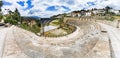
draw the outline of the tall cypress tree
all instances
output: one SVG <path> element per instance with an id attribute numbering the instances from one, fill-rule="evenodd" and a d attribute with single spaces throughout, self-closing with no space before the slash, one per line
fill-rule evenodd
<path id="1" fill-rule="evenodd" d="M 19 12 L 17 8 L 16 8 L 14 12 L 15 18 L 15 19 L 21 23 L 22 23 L 21 17 Z"/>
<path id="2" fill-rule="evenodd" d="M 109 10 L 112 9 L 111 7 L 107 6 L 105 7 L 106 13 L 107 14 L 109 14 Z"/>
<path id="3" fill-rule="evenodd" d="M 3 17 L 3 15 L 1 13 L 2 9 L 1 11 L 1 8 L 3 4 L 1 0 L 0 3 L 0 22 Z"/>
<path id="4" fill-rule="evenodd" d="M 1 12 L 1 8 L 3 4 L 1 0 L 0 2 L 0 10 Z"/>

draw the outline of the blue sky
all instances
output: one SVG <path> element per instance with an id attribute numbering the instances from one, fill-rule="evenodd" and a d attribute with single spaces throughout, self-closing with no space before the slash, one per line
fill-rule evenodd
<path id="1" fill-rule="evenodd" d="M 4 6 L 3 4 L 2 10 L 5 11 L 4 9 L 9 9 L 13 11 L 16 9 L 14 8 L 18 8 L 18 9 L 22 16 L 34 16 L 45 17 L 49 17 L 53 15 L 64 13 L 66 13 L 76 10 L 86 9 L 97 8 L 104 8 L 106 6 L 110 6 L 114 8 L 112 9 L 120 9 L 120 1 L 118 0 L 113 0 L 115 1 L 111 0 L 3 0 Z"/>

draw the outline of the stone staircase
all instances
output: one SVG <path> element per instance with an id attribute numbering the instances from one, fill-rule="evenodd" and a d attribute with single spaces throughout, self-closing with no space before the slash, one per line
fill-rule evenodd
<path id="1" fill-rule="evenodd" d="M 111 58 L 111 50 L 107 33 L 102 33 L 101 30 L 102 28 L 98 24 L 94 22 L 90 22 L 82 21 L 82 22 L 78 20 L 79 21 L 69 21 L 69 25 L 70 24 L 77 26 L 78 26 L 79 31 L 78 29 L 75 33 L 77 33 L 72 38 L 72 35 L 68 36 L 61 37 L 55 38 L 40 37 L 33 33 L 18 27 L 14 26 L 11 27 L 7 33 L 6 36 L 5 46 L 4 47 L 3 58 Z"/>
<path id="2" fill-rule="evenodd" d="M 99 30 L 101 29 L 100 26 L 94 23 L 90 23 L 90 24 L 85 25 L 89 27 L 85 27 L 83 28 L 85 32 L 84 31 L 84 36 L 82 36 L 76 40 L 72 40 L 75 39 L 76 38 L 71 39 L 71 41 L 68 43 L 64 41 L 64 43 L 62 42 L 58 44 L 57 42 L 53 41 L 52 43 L 45 39 L 47 38 L 43 37 L 39 37 L 37 36 L 33 33 L 17 27 L 13 27 L 14 30 L 13 33 L 16 38 L 17 39 L 15 39 L 19 46 L 20 48 L 21 46 L 21 48 L 24 53 L 32 58 L 41 58 L 39 57 L 44 58 L 88 58 L 93 55 L 96 58 L 100 56 L 104 58 L 110 58 L 109 44 L 108 40 L 106 40 L 104 41 L 101 34 Z M 102 50 L 102 47 L 106 48 L 106 50 Z M 104 43 L 108 43 L 106 45 L 102 44 Z M 80 26 L 80 29 L 82 25 L 77 24 Z M 98 53 L 100 55 L 95 55 Z M 60 38 L 55 38 L 58 39 Z M 52 38 L 51 41 L 53 40 Z M 92 56 L 91 58 L 93 58 Z M 85 28 L 87 29 L 84 29 Z M 80 32 L 81 34 L 81 31 Z"/>

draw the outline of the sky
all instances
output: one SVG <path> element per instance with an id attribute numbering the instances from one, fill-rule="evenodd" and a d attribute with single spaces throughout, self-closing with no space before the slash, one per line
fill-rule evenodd
<path id="1" fill-rule="evenodd" d="M 68 13 L 72 11 L 84 9 L 100 8 L 105 8 L 103 7 L 109 6 L 116 10 L 119 10 L 120 9 L 120 5 L 118 4 L 120 4 L 120 0 L 2 0 L 3 2 L 2 10 L 4 14 L 5 13 L 5 9 L 9 9 L 13 11 L 14 11 L 16 7 L 19 11 L 22 17 L 23 16 L 33 16 L 46 17 L 50 17 L 54 15 L 65 13 Z"/>

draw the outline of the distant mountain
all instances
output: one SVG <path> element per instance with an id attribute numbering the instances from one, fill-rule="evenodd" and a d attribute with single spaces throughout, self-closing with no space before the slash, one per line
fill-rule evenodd
<path id="1" fill-rule="evenodd" d="M 29 16 L 37 19 L 39 19 L 41 17 L 35 16 Z"/>
<path id="2" fill-rule="evenodd" d="M 22 18 L 27 19 L 32 19 L 39 20 L 40 17 L 36 16 L 22 16 Z"/>

